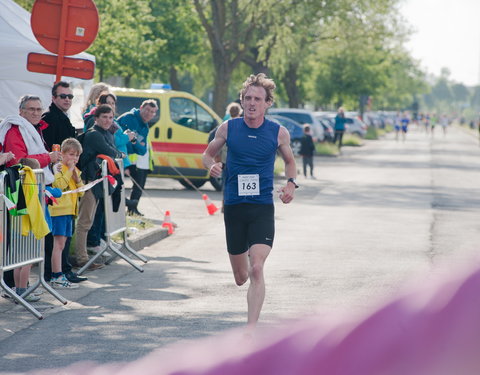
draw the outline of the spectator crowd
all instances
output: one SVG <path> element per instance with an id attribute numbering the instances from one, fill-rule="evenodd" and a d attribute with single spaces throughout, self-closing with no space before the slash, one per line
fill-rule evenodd
<path id="1" fill-rule="evenodd" d="M 32 95 L 23 95 L 19 101 L 19 113 L 7 116 L 0 123 L 0 168 L 7 171 L 9 176 L 24 172 L 30 176 L 34 169 L 44 169 L 46 209 L 31 221 L 36 238 L 44 238 L 45 253 L 44 266 L 44 278 L 55 289 L 75 289 L 87 278 L 74 272 L 75 267 L 82 267 L 88 263 L 91 256 L 105 250 L 105 220 L 102 183 L 85 190 L 84 185 L 98 180 L 102 161 L 106 160 L 111 173 L 122 177 L 115 159 L 123 159 L 124 174 L 132 179 L 133 187 L 130 197 L 126 201 L 129 215 L 141 215 L 138 206 L 150 167 L 152 154 L 148 136 L 149 130 L 148 122 L 155 116 L 158 109 L 156 100 L 145 100 L 139 108 L 134 108 L 116 118 L 116 97 L 103 82 L 92 87 L 83 112 L 84 130 L 79 136 L 68 115 L 74 96 L 69 82 L 59 81 L 52 88 L 52 100 L 46 111 L 40 97 Z M 4 272 L 4 280 L 19 296 L 27 290 L 31 265 Z M 10 197 L 18 202 L 15 212 L 20 215 L 22 210 L 33 212 L 27 198 L 24 208 L 21 197 Z M 40 300 L 39 294 L 31 293 L 24 298 L 28 303 Z M 87 270 L 93 271 L 103 267 L 102 263 L 91 263 Z M 72 245 L 72 237 L 75 232 L 75 240 Z"/>

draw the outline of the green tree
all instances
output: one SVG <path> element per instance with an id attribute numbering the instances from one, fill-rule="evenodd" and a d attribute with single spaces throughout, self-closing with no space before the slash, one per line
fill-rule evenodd
<path id="1" fill-rule="evenodd" d="M 435 102 L 439 103 L 441 102 L 445 104 L 446 103 L 451 103 L 453 99 L 452 91 L 451 90 L 448 82 L 446 78 L 442 77 L 438 79 L 438 80 L 432 88 L 432 94 L 435 100 Z"/>
<path id="2" fill-rule="evenodd" d="M 456 83 L 451 86 L 451 91 L 453 95 L 454 99 L 456 103 L 465 103 L 469 101 L 470 95 L 469 91 L 465 85 L 461 83 Z"/>
<path id="3" fill-rule="evenodd" d="M 34 5 L 35 0 L 15 0 L 16 3 L 28 11 L 31 12 L 31 11 L 33 7 L 33 3 Z"/>
<path id="4" fill-rule="evenodd" d="M 329 30 L 329 20 L 336 14 L 342 11 L 345 2 L 341 0 L 333 2 L 323 2 L 307 0 L 305 1 L 277 1 L 271 4 L 268 14 L 262 25 L 263 29 L 258 32 L 258 40 L 256 44 L 257 56 L 257 62 L 261 60 L 263 69 L 271 71 L 282 85 L 279 91 L 284 93 L 290 107 L 298 107 L 304 104 L 309 79 L 307 79 L 312 67 L 308 62 L 310 57 L 315 53 L 315 49 L 318 43 L 326 39 L 332 39 L 336 37 Z"/>
<path id="5" fill-rule="evenodd" d="M 366 0 L 345 3 L 343 12 L 338 13 L 330 26 L 331 31 L 337 38 L 331 42 L 327 40 L 318 45 L 317 53 L 320 63 L 317 64 L 313 99 L 316 105 L 322 105 L 334 103 L 338 106 L 343 104 L 363 110 L 361 106 L 364 102 L 360 98 L 375 96 L 388 86 L 390 76 L 394 71 L 398 75 L 405 64 L 394 67 L 395 62 L 398 58 L 398 50 L 408 31 L 403 27 L 396 8 L 398 1 L 394 0 L 371 1 Z"/>
<path id="6" fill-rule="evenodd" d="M 412 59 L 403 49 L 400 49 L 391 55 L 387 70 L 387 74 L 388 78 L 383 86 L 378 90 L 377 94 L 373 99 L 374 107 L 378 109 L 387 109 L 391 110 L 404 109 L 408 108 L 415 99 L 417 95 L 425 93 L 429 88 L 425 80 L 425 74 L 418 66 L 418 62 Z"/>
<path id="7" fill-rule="evenodd" d="M 102 81 L 108 77 L 117 76 L 123 78 L 126 87 L 130 86 L 132 78 L 141 82 L 149 80 L 152 76 L 151 63 L 157 51 L 166 41 L 158 39 L 149 39 L 151 31 L 147 24 L 153 20 L 148 0 L 96 0 L 96 4 L 99 11 L 101 21 L 98 36 L 87 52 L 92 53 L 96 58 L 97 77 Z M 142 15 L 141 19 L 137 15 Z"/>
<path id="8" fill-rule="evenodd" d="M 182 89 L 180 80 L 178 76 L 178 71 L 195 69 L 194 57 L 200 53 L 202 39 L 198 32 L 200 25 L 199 21 L 192 4 L 190 0 L 151 0 L 150 5 L 152 18 L 148 24 L 150 32 L 146 37 L 151 40 L 162 40 L 164 43 L 158 45 L 153 55 L 153 60 L 150 69 L 159 78 L 170 83 L 174 89 Z"/>
<path id="9" fill-rule="evenodd" d="M 259 2 L 254 4 L 247 0 L 193 0 L 194 5 L 210 46 L 212 61 L 214 68 L 213 108 L 219 115 L 223 114 L 228 98 L 229 86 L 233 72 L 240 64 L 247 50 L 251 46 L 253 32 L 256 26 L 257 20 L 262 12 L 263 3 Z"/>
<path id="10" fill-rule="evenodd" d="M 471 97 L 471 105 L 478 111 L 480 111 L 480 86 L 475 86 L 473 89 L 473 93 Z"/>

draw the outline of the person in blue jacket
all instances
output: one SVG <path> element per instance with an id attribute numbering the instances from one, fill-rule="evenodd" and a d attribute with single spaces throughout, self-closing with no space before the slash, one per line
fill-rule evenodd
<path id="1" fill-rule="evenodd" d="M 340 150 L 342 146 L 342 143 L 343 135 L 346 129 L 346 124 L 345 126 L 346 121 L 344 112 L 344 108 L 340 107 L 335 118 L 335 133 L 334 144 L 336 144 L 338 140 L 338 146 Z"/>
<path id="2" fill-rule="evenodd" d="M 130 143 L 127 147 L 131 164 L 128 169 L 131 178 L 134 181 L 130 198 L 127 202 L 128 212 L 135 215 L 144 216 L 138 210 L 138 204 L 145 185 L 148 172 L 150 169 L 150 162 L 151 152 L 148 140 L 149 127 L 149 123 L 155 116 L 158 109 L 157 102 L 153 99 L 148 99 L 143 102 L 139 109 L 135 108 L 119 117 L 117 121 L 124 131 L 129 130 L 135 133 L 136 142 L 135 147 Z"/>

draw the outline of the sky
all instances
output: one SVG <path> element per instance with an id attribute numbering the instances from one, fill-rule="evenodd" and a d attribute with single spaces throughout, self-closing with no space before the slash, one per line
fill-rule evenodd
<path id="1" fill-rule="evenodd" d="M 448 67 L 451 72 L 450 79 L 456 82 L 471 86 L 480 84 L 480 0 L 404 0 L 400 10 L 414 31 L 406 47 L 414 58 L 420 60 L 420 65 L 429 72 L 439 76 L 442 67 Z"/>

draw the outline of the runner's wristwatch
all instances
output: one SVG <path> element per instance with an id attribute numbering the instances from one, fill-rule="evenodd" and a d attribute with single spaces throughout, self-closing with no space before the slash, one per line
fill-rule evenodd
<path id="1" fill-rule="evenodd" d="M 288 178 L 287 183 L 289 182 L 293 183 L 296 189 L 300 187 L 299 186 L 296 182 L 297 181 L 293 178 Z"/>

